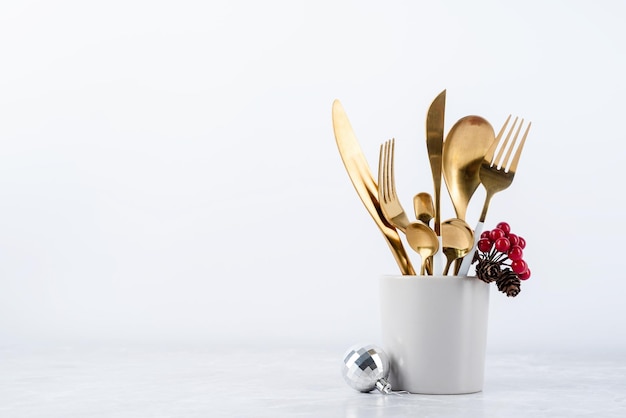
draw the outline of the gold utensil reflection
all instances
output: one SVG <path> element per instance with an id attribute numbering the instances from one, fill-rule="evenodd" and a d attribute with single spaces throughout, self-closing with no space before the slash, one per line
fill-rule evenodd
<path id="1" fill-rule="evenodd" d="M 430 224 L 430 220 L 433 219 L 435 212 L 432 196 L 426 192 L 420 192 L 414 196 L 414 209 L 416 218 L 421 221 L 428 225 Z"/>
<path id="2" fill-rule="evenodd" d="M 433 101 L 428 109 L 426 123 L 426 143 L 433 181 L 434 192 L 435 215 L 433 228 L 435 233 L 439 238 L 439 242 L 441 247 L 441 233 L 440 229 L 441 217 L 441 191 L 442 169 L 442 159 L 444 136 L 444 125 L 446 90 L 443 90 Z M 439 274 L 442 268 L 443 258 L 441 254 L 437 254 L 432 261 L 433 270 L 435 274 Z"/>
<path id="3" fill-rule="evenodd" d="M 437 236 L 440 236 L 441 207 L 440 198 L 442 171 L 442 158 L 444 137 L 443 133 L 444 127 L 444 116 L 445 108 L 446 90 L 444 90 L 434 99 L 428 110 L 426 124 L 426 141 L 428 154 L 433 180 L 434 189 L 435 217 L 434 230 Z"/>
<path id="4" fill-rule="evenodd" d="M 496 155 L 497 150 L 505 130 L 510 120 L 511 116 L 509 115 L 506 120 L 493 143 L 487 152 L 481 164 L 480 171 L 480 179 L 486 191 L 486 195 L 482 211 L 478 222 L 474 232 L 475 244 L 482 231 L 491 199 L 497 193 L 508 188 L 512 183 L 517 170 L 518 163 L 528 134 L 531 126 L 529 122 L 520 142 L 510 163 L 509 161 L 525 120 L 522 119 L 509 145 L 509 142 L 517 124 L 518 118 L 516 117 L 514 121 Z M 464 259 L 458 274 L 466 275 L 471 264 L 471 259 L 475 250 L 475 245 L 470 254 Z"/>
<path id="5" fill-rule="evenodd" d="M 421 221 L 410 222 L 397 196 L 395 182 L 394 155 L 395 148 L 394 147 L 395 141 L 391 139 L 382 144 L 380 148 L 378 177 L 379 185 L 379 199 L 383 213 L 388 221 L 406 234 L 407 241 L 410 247 L 420 255 L 421 259 L 421 265 L 420 274 L 425 275 L 427 268 L 429 259 L 439 248 L 438 238 L 430 227 Z"/>
<path id="6" fill-rule="evenodd" d="M 484 223 L 491 199 L 495 194 L 509 187 L 512 183 L 525 142 L 531 126 L 529 122 L 524 134 L 509 166 L 507 166 L 524 121 L 523 118 L 509 146 L 508 143 L 512 133 L 517 123 L 518 118 L 516 117 L 496 157 L 494 157 L 495 152 L 502 137 L 502 135 L 510 119 L 510 115 L 505 122 L 497 137 L 487 152 L 481 164 L 480 171 L 480 180 L 486 190 L 486 197 L 479 221 Z M 507 150 L 503 161 L 502 157 L 505 150 Z"/>
<path id="7" fill-rule="evenodd" d="M 404 232 L 405 232 L 410 222 L 400 202 L 396 192 L 395 183 L 394 157 L 395 147 L 395 140 L 391 139 L 381 145 L 379 155 L 378 180 L 378 198 L 385 218 L 394 226 Z"/>
<path id="8" fill-rule="evenodd" d="M 471 228 L 463 219 L 454 218 L 442 222 L 443 252 L 447 260 L 443 275 L 447 275 L 451 265 L 454 261 L 465 256 L 472 248 L 474 244 L 474 235 Z"/>
<path id="9" fill-rule="evenodd" d="M 419 220 L 408 225 L 406 232 L 407 242 L 412 249 L 420 255 L 421 259 L 421 263 L 420 274 L 423 275 L 426 273 L 426 269 L 429 258 L 433 256 L 439 249 L 439 239 L 431 228 Z"/>
<path id="10" fill-rule="evenodd" d="M 495 139 L 495 134 L 490 122 L 479 116 L 466 116 L 457 121 L 447 134 L 443 147 L 443 171 L 444 179 L 456 213 L 456 217 L 462 220 L 466 220 L 467 207 L 472 196 L 480 184 L 480 177 L 479 173 L 482 161 L 489 148 Z"/>
<path id="11" fill-rule="evenodd" d="M 378 198 L 378 187 L 374 179 L 346 114 L 339 100 L 334 100 L 332 108 L 333 129 L 340 155 L 353 185 L 367 210 L 383 234 L 398 265 L 403 275 L 414 275 L 415 272 L 397 231 L 384 217 Z"/>
<path id="12" fill-rule="evenodd" d="M 426 192 L 420 192 L 414 196 L 414 209 L 416 218 L 420 221 L 425 223 L 426 225 L 430 226 L 430 220 L 434 218 L 435 212 L 432 196 Z M 432 257 L 429 257 L 427 262 L 426 269 L 427 274 L 431 275 L 433 274 L 432 267 L 433 262 Z"/>

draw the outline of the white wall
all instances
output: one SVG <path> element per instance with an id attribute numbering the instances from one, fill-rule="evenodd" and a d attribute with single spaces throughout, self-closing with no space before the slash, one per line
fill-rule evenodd
<path id="1" fill-rule="evenodd" d="M 534 122 L 513 187 L 494 198 L 486 226 L 506 219 L 528 242 L 526 257 L 534 273 L 517 298 L 509 299 L 492 289 L 490 343 L 492 349 L 554 349 L 593 346 L 626 347 L 623 264 L 620 245 L 626 231 L 621 213 L 626 140 L 622 126 L 626 71 L 623 2 L 501 2 L 213 1 L 159 1 L 55 2 L 33 1 L 0 5 L 0 341 L 95 340 L 345 345 L 379 339 L 377 276 L 398 271 L 386 246 L 351 186 L 334 143 L 330 112 L 333 99 L 341 99 L 373 170 L 380 142 L 395 136 L 398 191 L 407 209 L 415 192 L 432 190 L 424 138 L 425 109 L 440 91 L 447 88 L 446 128 L 466 114 L 481 114 L 498 127 L 510 112 Z M 483 190 L 474 199 L 467 218 L 476 220 Z M 444 218 L 453 216 L 451 203 L 444 199 Z"/>

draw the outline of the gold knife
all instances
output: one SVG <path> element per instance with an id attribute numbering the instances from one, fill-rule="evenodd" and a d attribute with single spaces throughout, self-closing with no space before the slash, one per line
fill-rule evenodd
<path id="1" fill-rule="evenodd" d="M 442 249 L 441 230 L 441 195 L 442 165 L 444 134 L 444 118 L 445 110 L 446 90 L 443 90 L 434 100 L 428 110 L 426 124 L 426 141 L 428 154 L 432 173 L 434 188 L 435 211 L 434 224 L 434 232 L 439 237 L 440 245 Z M 434 271 L 436 275 L 441 269 L 442 258 L 440 253 L 439 258 L 436 263 Z"/>
<path id="2" fill-rule="evenodd" d="M 403 275 L 415 275 L 415 271 L 404 248 L 397 231 L 384 217 L 378 198 L 378 187 L 375 181 L 345 112 L 339 100 L 334 100 L 332 110 L 333 128 L 340 155 L 353 185 L 366 208 L 383 234 Z"/>

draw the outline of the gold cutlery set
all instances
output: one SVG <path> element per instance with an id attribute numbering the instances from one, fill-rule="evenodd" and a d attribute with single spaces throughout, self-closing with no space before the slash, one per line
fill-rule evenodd
<path id="1" fill-rule="evenodd" d="M 457 121 L 444 138 L 444 123 L 446 93 L 445 89 L 434 100 L 428 110 L 426 121 L 426 142 L 433 183 L 433 195 L 422 191 L 413 198 L 415 219 L 411 220 L 400 203 L 395 186 L 394 161 L 395 139 L 389 140 L 380 145 L 377 182 L 374 178 L 344 109 L 338 99 L 333 102 L 332 115 L 334 132 L 340 155 L 353 185 L 366 208 L 383 234 L 403 275 L 416 275 L 415 271 L 398 231 L 404 234 L 408 246 L 420 256 L 420 275 L 448 275 L 451 271 L 456 275 L 467 276 L 482 231 L 489 205 L 493 195 L 509 187 L 513 180 L 530 127 L 529 122 L 518 144 L 516 144 L 525 121 L 515 118 L 511 127 L 506 131 L 511 117 L 507 118 L 497 136 L 488 120 L 478 116 L 466 116 Z M 471 198 L 481 183 L 486 190 L 485 199 L 480 217 L 473 231 L 466 221 L 466 213 Z M 441 187 L 443 178 L 457 217 L 441 221 Z"/>

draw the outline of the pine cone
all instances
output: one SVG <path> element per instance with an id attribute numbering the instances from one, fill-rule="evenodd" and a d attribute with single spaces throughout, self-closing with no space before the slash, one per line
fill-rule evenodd
<path id="1" fill-rule="evenodd" d="M 483 281 L 487 283 L 493 282 L 499 278 L 501 274 L 500 264 L 489 260 L 480 260 L 476 267 L 476 273 L 478 278 Z"/>
<path id="2" fill-rule="evenodd" d="M 496 280 L 496 284 L 499 290 L 504 293 L 509 297 L 514 297 L 518 295 L 521 290 L 520 287 L 521 283 L 516 273 L 507 268 L 500 275 Z"/>

